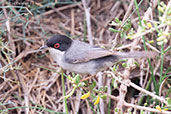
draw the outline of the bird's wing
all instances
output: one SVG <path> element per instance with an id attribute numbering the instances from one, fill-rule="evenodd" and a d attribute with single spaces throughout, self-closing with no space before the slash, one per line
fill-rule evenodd
<path id="1" fill-rule="evenodd" d="M 86 43 L 83 44 L 78 46 L 79 45 L 75 46 L 77 45 L 74 46 L 78 48 L 73 48 L 69 50 L 66 52 L 64 57 L 65 57 L 66 62 L 71 63 L 78 63 L 87 62 L 93 59 L 95 59 L 107 56 L 114 54 L 113 53 L 109 51 L 98 47 L 92 46 L 88 44 L 84 44 Z"/>

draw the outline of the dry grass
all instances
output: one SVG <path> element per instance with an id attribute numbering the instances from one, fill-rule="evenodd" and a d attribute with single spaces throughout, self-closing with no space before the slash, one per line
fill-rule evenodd
<path id="1" fill-rule="evenodd" d="M 121 38 L 120 33 L 116 33 L 109 31 L 109 26 L 121 31 L 123 27 L 110 25 L 112 21 L 114 21 L 117 16 L 124 24 L 128 22 L 127 18 L 130 17 L 132 27 L 137 33 L 141 31 L 141 28 L 138 24 L 138 16 L 135 10 L 134 0 L 126 0 L 128 1 L 120 0 L 121 1 L 113 0 L 85 0 L 70 3 L 68 2 L 63 3 L 47 2 L 40 2 L 44 0 L 27 0 L 23 2 L 24 7 L 21 6 L 21 2 L 17 1 L 10 2 L 5 0 L 0 3 L 0 52 L 0 113 L 17 114 L 34 114 L 41 113 L 45 114 L 56 113 L 63 113 L 65 110 L 63 102 L 63 93 L 61 81 L 60 67 L 55 64 L 47 51 L 43 52 L 37 51 L 51 35 L 58 34 L 63 34 L 71 37 L 74 39 L 80 40 L 110 49 L 112 48 L 118 51 L 125 51 L 144 50 L 144 44 L 142 40 L 142 34 L 135 39 L 131 39 Z M 77 88 L 73 95 L 67 99 L 68 111 L 73 114 L 78 112 L 78 114 L 95 113 L 107 114 L 114 113 L 116 107 L 125 113 L 129 110 L 131 112 L 140 113 L 140 110 L 144 110 L 145 113 L 150 112 L 156 112 L 160 113 L 161 112 L 154 107 L 159 104 L 164 109 L 168 108 L 168 111 L 161 110 L 164 113 L 171 113 L 171 108 L 169 104 L 165 99 L 167 97 L 171 99 L 171 82 L 169 78 L 171 75 L 170 69 L 171 63 L 171 51 L 167 52 L 157 58 L 151 59 L 151 65 L 154 69 L 150 69 L 149 61 L 146 59 L 138 59 L 134 65 L 135 60 L 130 59 L 126 62 L 119 61 L 115 66 L 119 66 L 116 72 L 112 68 L 97 76 L 88 80 L 89 84 L 96 82 L 95 91 L 104 86 L 108 87 L 107 91 L 100 91 L 101 94 L 108 95 L 106 99 L 100 101 L 99 105 L 94 106 L 93 101 L 99 92 L 97 91 L 89 98 L 85 100 L 80 100 L 81 95 L 88 90 L 87 87 L 81 87 Z M 159 14 L 155 12 L 157 7 L 156 0 L 153 2 L 151 7 L 149 7 L 149 2 L 146 0 L 141 3 L 139 7 L 140 18 L 152 23 L 157 19 Z M 146 42 L 147 50 L 161 52 L 162 46 L 157 45 L 157 32 L 154 30 L 143 34 L 146 41 L 154 40 L 153 44 Z M 65 84 L 66 94 L 69 94 L 73 88 L 73 84 L 65 77 Z M 171 44 L 171 39 L 169 35 L 168 42 L 163 45 L 164 50 L 169 49 Z M 163 23 L 161 28 L 166 31 L 170 32 L 168 24 Z M 85 12 L 89 11 L 88 8 L 90 7 L 90 19 Z M 114 84 L 118 83 L 119 88 L 114 88 Z M 73 74 L 66 71 L 66 76 Z M 161 79 L 161 71 L 163 76 L 169 76 Z M 124 31 L 126 36 L 130 30 Z M 124 67 L 123 63 L 129 65 L 129 67 Z M 122 77 L 122 81 L 119 80 L 118 77 Z M 147 103 L 146 107 L 143 107 L 144 103 Z M 87 26 L 87 22 L 92 25 Z M 83 75 L 81 79 L 86 79 Z M 160 85 L 155 85 L 155 81 Z M 166 5 L 170 2 L 165 1 Z M 154 78 L 152 78 L 152 71 Z"/>

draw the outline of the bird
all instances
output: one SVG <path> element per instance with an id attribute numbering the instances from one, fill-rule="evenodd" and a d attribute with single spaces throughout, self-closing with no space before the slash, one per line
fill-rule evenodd
<path id="1" fill-rule="evenodd" d="M 53 36 L 47 40 L 46 45 L 40 47 L 41 50 L 47 48 L 48 48 L 49 52 L 53 59 L 59 66 L 66 70 L 80 74 L 87 74 L 94 75 L 101 71 L 103 71 L 110 67 L 116 62 L 119 60 L 126 58 L 142 58 L 153 57 L 157 54 L 155 52 L 149 51 L 145 51 L 125 52 L 120 52 L 110 51 L 106 49 L 98 47 L 98 46 L 91 45 L 87 43 L 78 40 L 74 40 L 64 35 L 63 35 L 58 34 Z"/>

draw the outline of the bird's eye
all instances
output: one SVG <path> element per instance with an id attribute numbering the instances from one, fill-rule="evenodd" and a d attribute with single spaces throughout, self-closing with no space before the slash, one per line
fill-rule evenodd
<path id="1" fill-rule="evenodd" d="M 57 42 L 55 45 L 54 43 L 54 48 L 59 48 L 60 46 L 59 42 L 58 44 Z"/>

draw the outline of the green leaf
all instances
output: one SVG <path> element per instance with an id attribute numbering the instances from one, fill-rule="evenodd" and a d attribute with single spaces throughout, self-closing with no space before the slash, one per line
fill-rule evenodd
<path id="1" fill-rule="evenodd" d="M 144 19 L 143 22 L 146 26 L 147 22 L 146 19 L 145 21 Z"/>
<path id="2" fill-rule="evenodd" d="M 133 63 L 137 66 L 140 66 L 138 62 L 136 61 Z"/>
<path id="3" fill-rule="evenodd" d="M 171 105 L 171 100 L 168 96 L 168 98 L 166 98 L 168 105 Z"/>
<path id="4" fill-rule="evenodd" d="M 129 19 L 128 21 L 123 27 L 124 31 L 128 31 L 131 27 L 131 23 Z"/>
<path id="5" fill-rule="evenodd" d="M 100 98 L 105 99 L 107 98 L 107 95 L 101 95 L 100 93 Z"/>
<path id="6" fill-rule="evenodd" d="M 120 31 L 110 27 L 109 30 L 109 31 L 114 32 L 122 32 Z"/>
<path id="7" fill-rule="evenodd" d="M 91 90 L 96 86 L 96 82 L 94 80 L 90 86 L 89 86 Z"/>
<path id="8" fill-rule="evenodd" d="M 80 83 L 80 79 L 81 79 L 79 74 L 78 74 L 74 77 L 74 81 L 76 85 Z"/>
<path id="9" fill-rule="evenodd" d="M 145 111 L 141 110 L 140 114 L 144 114 L 144 112 Z"/>
<path id="10" fill-rule="evenodd" d="M 117 108 L 115 108 L 114 111 L 117 112 L 120 110 Z"/>
<path id="11" fill-rule="evenodd" d="M 107 86 L 103 86 L 101 87 L 97 90 L 102 91 L 104 91 L 102 92 L 107 91 L 108 87 Z"/>
<path id="12" fill-rule="evenodd" d="M 126 33 L 125 32 L 121 32 L 120 36 L 122 37 L 120 38 L 126 38 Z"/>
<path id="13" fill-rule="evenodd" d="M 126 68 L 127 66 L 127 64 L 126 63 L 122 63 L 122 67 Z"/>
<path id="14" fill-rule="evenodd" d="M 115 72 L 118 70 L 119 66 L 118 64 L 117 64 L 113 66 L 112 71 Z"/>
<path id="15" fill-rule="evenodd" d="M 114 88 L 114 89 L 118 88 L 118 84 L 116 80 L 114 79 L 112 79 L 112 84 Z"/>
<path id="16" fill-rule="evenodd" d="M 169 8 L 167 12 L 168 17 L 171 13 L 171 8 Z"/>
<path id="17" fill-rule="evenodd" d="M 120 22 L 119 18 L 116 17 L 115 20 L 115 22 L 119 24 Z"/>
<path id="18" fill-rule="evenodd" d="M 78 87 L 82 87 L 86 85 L 86 83 L 84 82 L 80 82 L 78 85 Z"/>

